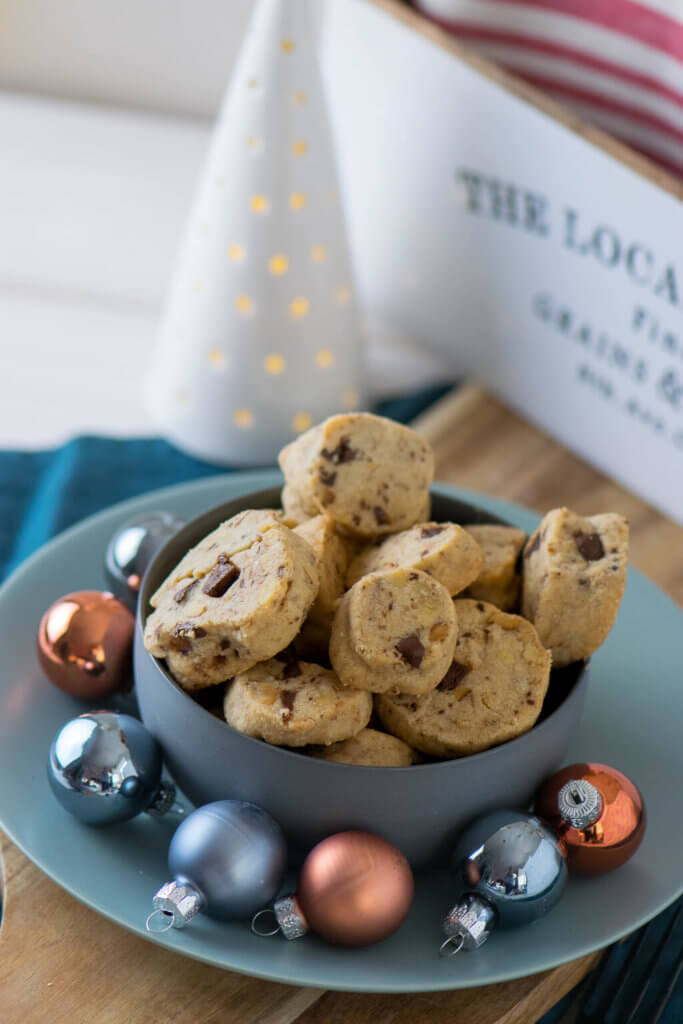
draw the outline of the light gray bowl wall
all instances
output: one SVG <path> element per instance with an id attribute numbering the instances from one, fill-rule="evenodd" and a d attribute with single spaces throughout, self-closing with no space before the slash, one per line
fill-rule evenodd
<path id="1" fill-rule="evenodd" d="M 181 790 L 197 805 L 220 799 L 246 799 L 263 806 L 281 824 L 289 840 L 292 863 L 299 862 L 316 842 L 334 832 L 353 827 L 377 832 L 399 847 L 414 866 L 449 857 L 458 832 L 477 815 L 502 806 L 526 806 L 541 782 L 561 764 L 580 717 L 586 696 L 587 674 L 582 664 L 565 671 L 563 684 L 571 689 L 559 707 L 525 736 L 470 757 L 403 768 L 360 767 L 321 761 L 241 735 L 197 704 L 173 681 L 163 665 L 143 649 L 142 626 L 151 594 L 187 550 L 216 525 L 245 508 L 279 507 L 279 491 L 274 489 L 243 497 L 214 509 L 191 521 L 161 550 L 149 568 L 142 585 L 135 639 L 134 664 L 137 697 L 144 723 L 161 743 L 169 769 Z M 485 512 L 437 492 L 433 491 L 433 519 L 461 522 L 501 522 Z"/>

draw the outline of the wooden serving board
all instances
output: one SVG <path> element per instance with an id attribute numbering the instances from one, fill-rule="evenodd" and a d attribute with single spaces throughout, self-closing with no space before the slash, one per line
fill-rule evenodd
<path id="1" fill-rule="evenodd" d="M 0 834 L 0 869 L 4 857 L 5 913 L 0 932 L 0 1021 L 4 1024 L 75 1024 L 161 1024 L 170 1021 L 187 1024 L 347 1024 L 532 1024 L 585 976 L 601 955 L 596 953 L 545 973 L 498 985 L 460 991 L 396 996 L 337 993 L 264 982 L 192 961 L 132 935 L 79 903 L 46 877 Z M 683 603 L 683 566 L 670 553 L 683 547 L 683 528 L 675 525 L 477 389 L 469 387 L 442 401 L 415 424 L 437 451 L 437 478 L 536 508 L 540 512 L 564 503 L 585 514 L 616 510 L 627 515 L 631 524 L 632 562 L 678 601 Z"/>

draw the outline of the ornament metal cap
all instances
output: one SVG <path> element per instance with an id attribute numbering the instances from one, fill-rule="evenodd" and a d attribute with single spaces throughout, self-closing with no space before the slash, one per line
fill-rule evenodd
<path id="1" fill-rule="evenodd" d="M 477 949 L 487 940 L 492 930 L 496 914 L 494 909 L 485 901 L 475 894 L 470 893 L 465 895 L 459 903 L 454 906 L 446 916 L 443 923 L 443 931 L 447 937 L 440 947 L 440 953 L 444 956 L 453 956 L 462 950 L 469 951 Z"/>
<path id="2" fill-rule="evenodd" d="M 287 940 L 297 939 L 307 934 L 310 929 L 307 921 L 295 894 L 290 893 L 275 901 L 272 909 L 264 909 L 255 914 L 251 923 L 252 932 L 261 937 L 269 937 L 281 932 Z M 267 930 L 263 930 L 257 925 L 264 915 L 272 916 L 275 920 L 277 926 Z"/>
<path id="3" fill-rule="evenodd" d="M 171 781 L 162 781 L 158 790 L 151 803 L 146 810 L 148 814 L 158 817 L 168 814 L 178 817 L 184 816 L 185 811 L 182 805 L 176 801 L 176 787 Z"/>
<path id="4" fill-rule="evenodd" d="M 567 782 L 560 790 L 557 797 L 559 814 L 565 823 L 578 830 L 582 830 L 593 824 L 601 815 L 603 808 L 602 798 L 597 788 L 590 782 L 584 779 L 575 779 Z"/>
<path id="5" fill-rule="evenodd" d="M 146 921 L 146 929 L 150 932 L 164 932 L 173 927 L 179 929 L 184 927 L 203 907 L 204 899 L 199 891 L 190 885 L 182 885 L 174 880 L 165 884 L 158 890 L 153 899 L 154 910 L 148 917 Z"/>

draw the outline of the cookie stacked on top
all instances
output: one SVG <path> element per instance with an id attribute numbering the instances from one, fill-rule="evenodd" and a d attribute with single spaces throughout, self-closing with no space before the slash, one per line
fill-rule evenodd
<path id="1" fill-rule="evenodd" d="M 165 661 L 177 682 L 190 692 L 225 683 L 224 716 L 233 728 L 270 743 L 302 749 L 316 757 L 353 764 L 403 766 L 427 757 L 450 758 L 471 754 L 520 735 L 532 727 L 541 712 L 552 669 L 587 657 L 603 642 L 614 621 L 624 588 L 628 541 L 627 521 L 614 513 L 584 519 L 565 509 L 552 510 L 529 540 L 522 531 L 501 525 L 463 525 L 431 521 L 429 490 L 434 474 L 434 456 L 428 444 L 410 429 L 377 416 L 361 413 L 335 416 L 306 432 L 281 452 L 283 511 L 246 510 L 224 523 L 189 551 L 153 596 L 145 630 L 146 649 Z"/>

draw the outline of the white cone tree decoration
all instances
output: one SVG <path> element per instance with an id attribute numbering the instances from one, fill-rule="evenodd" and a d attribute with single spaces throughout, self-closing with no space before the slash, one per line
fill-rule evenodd
<path id="1" fill-rule="evenodd" d="M 254 14 L 219 117 L 170 290 L 148 391 L 152 415 L 172 441 L 192 454 L 219 463 L 263 463 L 272 461 L 280 447 L 301 431 L 336 411 L 358 407 L 363 400 L 358 322 L 329 122 L 307 0 L 261 0 Z"/>

